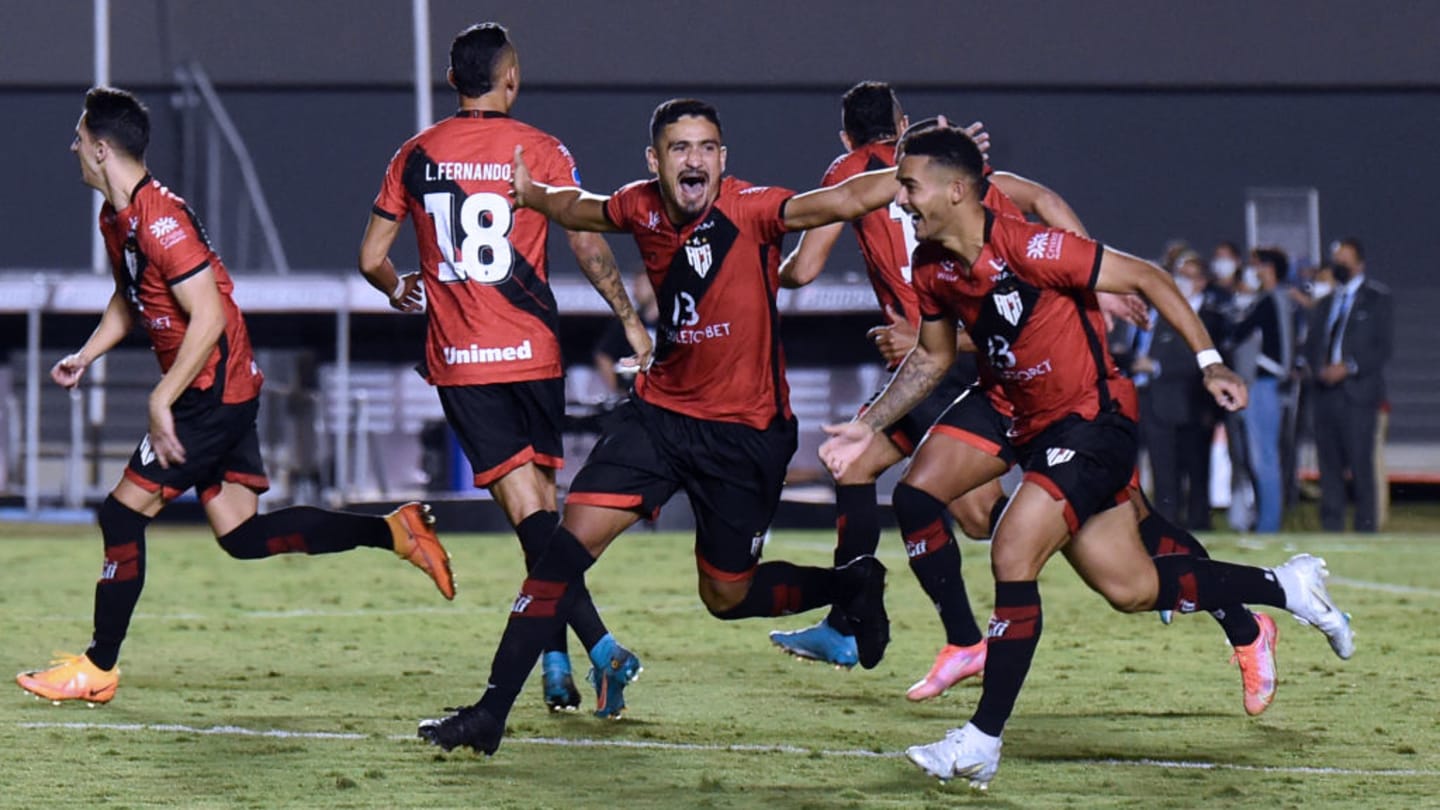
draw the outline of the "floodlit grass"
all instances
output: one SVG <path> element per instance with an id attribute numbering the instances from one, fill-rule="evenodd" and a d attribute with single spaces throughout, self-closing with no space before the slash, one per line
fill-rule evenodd
<path id="1" fill-rule="evenodd" d="M 1280 616 L 1280 687 L 1276 703 L 1259 719 L 1243 714 L 1239 678 L 1218 628 L 1208 616 L 1180 617 L 1167 629 L 1153 617 L 1114 614 L 1058 559 L 1044 574 L 1045 631 L 1026 692 L 1006 735 L 1003 764 L 989 796 L 973 796 L 961 782 L 941 787 L 897 755 L 908 745 L 935 740 L 970 715 L 979 690 L 969 685 L 926 705 L 905 702 L 903 690 L 926 671 L 941 640 L 933 611 L 911 578 L 894 535 L 883 540 L 895 641 L 877 670 L 842 672 L 789 659 L 770 648 L 765 631 L 803 626 L 816 616 L 724 623 L 707 616 L 695 595 L 690 537 L 638 532 L 621 539 L 592 574 L 591 587 L 616 635 L 643 658 L 646 673 L 627 693 L 631 716 L 620 722 L 544 712 L 536 674 L 510 719 L 509 737 L 494 759 L 440 752 L 413 739 L 416 721 L 477 697 L 521 570 L 517 543 L 507 536 L 447 534 L 461 591 L 454 604 L 443 601 L 423 575 L 387 554 L 364 548 L 345 555 L 240 563 L 223 556 L 202 529 L 151 529 L 147 588 L 122 661 L 122 687 L 108 707 L 52 706 L 13 689 L 0 704 L 1 806 L 156 807 L 934 807 L 974 804 L 992 807 L 1440 807 L 1440 577 L 1440 536 L 1425 533 L 1360 536 L 1283 535 L 1269 540 L 1209 537 L 1215 556 L 1256 564 L 1276 564 L 1300 549 L 1329 559 L 1336 599 L 1356 618 L 1358 653 L 1349 663 L 1336 660 L 1321 634 Z M 0 617 L 6 673 L 43 665 L 52 649 L 78 651 L 88 638 L 90 603 L 101 548 L 94 528 L 0 526 Z M 767 556 L 821 564 L 830 558 L 831 533 L 776 532 Z M 962 550 L 977 614 L 987 615 L 991 597 L 986 546 L 970 543 Z M 258 736 L 241 730 L 317 736 Z"/>

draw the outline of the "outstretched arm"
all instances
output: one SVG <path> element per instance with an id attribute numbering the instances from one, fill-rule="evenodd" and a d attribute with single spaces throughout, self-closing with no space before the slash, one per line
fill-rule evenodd
<path id="1" fill-rule="evenodd" d="M 819 455 L 834 477 L 840 478 L 852 463 L 865 452 L 875 435 L 909 412 L 935 389 L 953 362 L 956 352 L 956 325 L 950 318 L 922 322 L 917 344 L 901 363 L 884 390 L 859 418 L 844 425 L 826 425 L 823 429 L 831 436 L 820 446 Z"/>
<path id="2" fill-rule="evenodd" d="M 1204 324 L 1179 291 L 1172 277 L 1155 265 L 1123 252 L 1106 249 L 1101 261 L 1094 288 L 1098 291 L 1139 294 L 1151 303 L 1159 314 L 1177 330 L 1196 354 L 1204 374 L 1204 383 L 1220 405 L 1231 411 L 1242 409 L 1248 400 L 1245 385 L 1238 376 L 1224 365 Z"/>
<path id="3" fill-rule="evenodd" d="M 59 360 L 50 372 L 53 381 L 65 388 L 72 388 L 78 384 L 87 366 L 111 349 L 129 334 L 133 321 L 133 316 L 122 292 L 117 288 L 110 299 L 98 325 L 81 349 Z"/>
<path id="4" fill-rule="evenodd" d="M 605 215 L 605 205 L 609 197 L 597 195 L 574 186 L 557 187 L 534 181 L 523 157 L 523 147 L 516 145 L 512 165 L 512 195 L 516 208 L 531 208 L 570 231 L 613 232 L 617 230 Z"/>
<path id="5" fill-rule="evenodd" d="M 895 180 L 895 168 L 889 168 L 859 174 L 833 186 L 812 190 L 792 197 L 785 205 L 784 222 L 788 230 L 805 230 L 835 223 L 857 219 L 873 210 L 886 206 L 893 200 L 900 187 Z"/>
<path id="6" fill-rule="evenodd" d="M 569 231 L 567 234 L 570 246 L 583 273 L 623 324 L 627 339 L 634 352 L 641 369 L 648 369 L 652 356 L 652 342 L 644 325 L 631 302 L 612 252 L 603 237 L 595 233 Z"/>
<path id="7" fill-rule="evenodd" d="M 799 242 L 795 248 L 782 262 L 779 272 L 781 287 L 791 289 L 802 287 L 810 283 L 820 274 L 830 253 L 844 228 L 844 223 L 834 223 L 803 232 Z"/>
<path id="8" fill-rule="evenodd" d="M 1040 183 L 1009 172 L 996 171 L 991 174 L 989 179 L 1026 214 L 1036 217 L 1047 225 L 1067 230 L 1082 236 L 1090 236 L 1078 216 L 1061 195 Z"/>

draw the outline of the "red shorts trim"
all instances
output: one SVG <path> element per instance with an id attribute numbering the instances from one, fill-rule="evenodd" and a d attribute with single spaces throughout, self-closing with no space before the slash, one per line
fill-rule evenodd
<path id="1" fill-rule="evenodd" d="M 548 455 L 537 453 L 533 447 L 527 447 L 499 464 L 489 469 L 475 473 L 473 481 L 475 487 L 486 488 L 504 476 L 527 463 L 533 462 L 537 465 L 557 469 L 563 467 L 563 460 Z"/>
<path id="2" fill-rule="evenodd" d="M 930 429 L 930 433 L 937 433 L 949 437 L 973 447 L 993 457 L 1002 458 L 1002 449 L 1000 445 L 974 433 L 963 429 L 948 425 L 936 424 Z"/>
<path id="3" fill-rule="evenodd" d="M 139 486 L 147 492 L 152 493 L 160 493 L 163 501 L 168 502 L 180 496 L 185 491 L 171 487 L 166 487 L 156 482 L 151 481 L 132 469 L 128 467 L 124 471 L 124 477 Z"/>
<path id="4" fill-rule="evenodd" d="M 908 457 L 913 455 L 915 448 L 903 431 L 899 429 L 894 429 L 887 433 L 886 436 L 901 452 L 904 456 Z"/>
<path id="5" fill-rule="evenodd" d="M 736 582 L 745 581 L 753 578 L 755 568 L 753 567 L 743 572 L 729 572 L 718 569 L 705 560 L 697 551 L 696 556 L 697 567 L 700 572 L 713 579 L 724 582 Z"/>
<path id="6" fill-rule="evenodd" d="M 635 494 L 594 493 L 586 492 L 570 492 L 565 499 L 566 503 L 580 504 L 626 510 L 633 510 L 642 505 L 643 499 L 641 495 Z"/>
<path id="7" fill-rule="evenodd" d="M 1075 510 L 1057 484 L 1047 476 L 1037 472 L 1027 471 L 1022 478 L 1023 482 L 1031 482 L 1043 489 L 1055 500 L 1064 503 L 1064 516 L 1071 535 L 1079 531 L 1080 525 Z"/>

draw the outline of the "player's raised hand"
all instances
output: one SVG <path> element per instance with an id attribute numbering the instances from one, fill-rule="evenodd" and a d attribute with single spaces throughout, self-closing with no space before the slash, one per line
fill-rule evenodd
<path id="1" fill-rule="evenodd" d="M 151 448 L 162 469 L 169 469 L 172 464 L 182 464 L 185 460 L 185 450 L 175 431 L 173 416 L 170 407 L 159 401 L 152 400 L 149 409 L 149 431 L 148 436 Z"/>
<path id="2" fill-rule="evenodd" d="M 898 363 L 914 348 L 917 340 L 917 332 L 914 326 L 888 303 L 885 309 L 888 324 L 871 328 L 866 334 L 876 345 L 888 365 Z"/>
<path id="3" fill-rule="evenodd" d="M 1129 323 L 1142 329 L 1149 329 L 1149 307 L 1141 296 L 1134 294 L 1121 294 L 1097 292 L 1098 306 L 1106 317 L 1108 327 L 1112 325 L 1111 321 L 1115 319 Z"/>
<path id="4" fill-rule="evenodd" d="M 53 366 L 50 372 L 50 376 L 55 383 L 67 389 L 75 387 L 79 382 L 89 362 L 78 352 L 64 357 Z"/>
<path id="5" fill-rule="evenodd" d="M 514 151 L 512 162 L 511 194 L 516 208 L 529 207 L 528 202 L 534 193 L 534 185 L 527 165 L 523 157 L 523 146 L 517 145 Z"/>
<path id="6" fill-rule="evenodd" d="M 875 435 L 875 430 L 863 422 L 854 421 L 844 424 L 821 426 L 830 437 L 819 448 L 818 456 L 836 479 L 841 478 L 851 465 L 868 449 Z"/>
<path id="7" fill-rule="evenodd" d="M 1220 406 L 1231 412 L 1242 410 L 1248 403 L 1248 391 L 1244 382 L 1236 373 L 1221 363 L 1215 363 L 1203 368 L 1203 381 L 1206 388 Z"/>
<path id="8" fill-rule="evenodd" d="M 991 138 L 989 133 L 985 130 L 983 122 L 977 121 L 963 128 L 963 131 L 972 138 L 984 158 L 988 163 L 988 154 L 991 143 Z"/>
<path id="9" fill-rule="evenodd" d="M 399 311 L 409 313 L 423 312 L 424 308 L 423 281 L 419 270 L 398 275 L 396 286 L 390 296 L 390 306 Z"/>

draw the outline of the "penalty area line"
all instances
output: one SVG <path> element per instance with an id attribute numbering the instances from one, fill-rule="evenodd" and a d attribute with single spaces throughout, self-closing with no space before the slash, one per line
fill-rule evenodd
<path id="1" fill-rule="evenodd" d="M 879 752 L 861 749 L 831 750 L 779 744 L 735 744 L 725 745 L 613 739 L 536 737 L 518 737 L 505 740 L 506 744 L 582 748 L 646 750 L 707 753 L 775 753 L 839 759 L 897 759 L 903 756 L 900 752 Z M 278 729 L 253 729 L 230 725 L 202 727 L 172 724 L 59 722 L 20 722 L 15 725 L 21 729 L 171 733 L 287 739 L 364 741 L 380 739 L 399 742 L 420 742 L 414 735 L 380 735 L 352 732 L 294 731 Z M 1175 770 L 1203 770 L 1327 776 L 1440 777 L 1440 770 L 1410 769 L 1364 769 L 1321 766 L 1273 766 L 1175 760 L 1106 758 L 1050 762 L 1054 764 Z"/>

